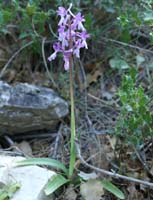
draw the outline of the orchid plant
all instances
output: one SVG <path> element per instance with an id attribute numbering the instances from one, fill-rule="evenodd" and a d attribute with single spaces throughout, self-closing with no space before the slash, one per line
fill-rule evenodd
<path id="1" fill-rule="evenodd" d="M 65 70 L 69 70 L 70 78 L 70 90 L 71 110 L 71 140 L 70 144 L 71 144 L 70 156 L 69 171 L 69 176 L 70 178 L 73 174 L 75 162 L 76 153 L 75 152 L 75 118 L 74 101 L 73 82 L 73 78 L 72 74 L 73 72 L 73 56 L 75 56 L 80 59 L 80 49 L 83 48 L 88 48 L 86 40 L 89 36 L 84 26 L 83 27 L 83 23 L 85 20 L 83 16 L 82 16 L 80 12 L 75 15 L 71 12 L 72 5 L 71 3 L 68 9 L 66 9 L 63 7 L 59 7 L 57 13 L 60 18 L 61 18 L 58 24 L 58 41 L 53 44 L 54 53 L 47 59 L 51 61 L 55 59 L 57 55 L 57 53 L 62 53 L 64 62 L 64 66 Z"/>

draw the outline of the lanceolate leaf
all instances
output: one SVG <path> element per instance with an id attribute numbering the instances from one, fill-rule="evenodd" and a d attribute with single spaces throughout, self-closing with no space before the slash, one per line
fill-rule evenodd
<path id="1" fill-rule="evenodd" d="M 107 180 L 103 180 L 101 181 L 103 188 L 104 188 L 108 191 L 110 192 L 120 199 L 125 199 L 125 197 L 121 190 L 119 189 L 113 184 L 109 181 Z"/>
<path id="2" fill-rule="evenodd" d="M 45 188 L 45 190 L 44 190 L 46 195 L 50 195 L 51 194 L 63 185 L 68 182 L 69 182 L 69 180 L 64 178 L 62 175 L 58 174 L 54 176 L 48 181 L 48 182 Z"/>
<path id="3" fill-rule="evenodd" d="M 22 161 L 17 162 L 17 166 L 21 166 L 36 165 L 45 165 L 53 167 L 61 170 L 67 175 L 68 175 L 68 169 L 64 166 L 66 165 L 64 165 L 59 161 L 53 159 L 47 158 L 29 158 L 31 159 L 26 159 Z"/>

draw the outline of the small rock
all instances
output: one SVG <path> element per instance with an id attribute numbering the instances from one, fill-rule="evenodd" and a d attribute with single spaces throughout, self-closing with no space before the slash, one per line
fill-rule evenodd
<path id="1" fill-rule="evenodd" d="M 60 119 L 68 114 L 68 105 L 66 101 L 61 98 L 51 89 L 28 84 L 26 83 L 19 83 L 13 86 L 10 85 L 0 80 L 0 133 L 5 133 L 10 134 L 30 132 L 31 131 L 47 129 L 48 130 L 55 130 L 55 128 Z"/>

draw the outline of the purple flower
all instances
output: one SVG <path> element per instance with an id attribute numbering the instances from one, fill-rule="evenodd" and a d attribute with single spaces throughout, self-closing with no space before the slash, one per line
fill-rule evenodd
<path id="1" fill-rule="evenodd" d="M 64 61 L 64 68 L 66 71 L 69 70 L 69 65 L 70 65 L 69 61 L 69 57 L 68 57 L 64 55 L 63 57 Z"/>
<path id="2" fill-rule="evenodd" d="M 67 15 L 67 10 L 63 7 L 59 7 L 57 11 L 58 16 L 65 17 L 66 13 Z"/>
<path id="3" fill-rule="evenodd" d="M 77 26 L 78 30 L 80 30 L 84 31 L 85 29 L 82 23 L 83 22 L 85 21 L 84 17 L 80 15 L 82 14 L 79 12 L 75 17 L 73 21 L 72 27 L 76 28 Z"/>
<path id="4" fill-rule="evenodd" d="M 74 48 L 73 54 L 78 58 L 80 58 L 80 48 L 76 48 L 75 50 Z"/>
<path id="5" fill-rule="evenodd" d="M 53 45 L 54 53 L 47 59 L 50 61 L 54 60 L 56 57 L 58 52 L 60 52 L 63 54 L 64 66 L 65 70 L 68 70 L 69 68 L 69 61 L 72 54 L 76 56 L 78 58 L 80 58 L 80 49 L 83 48 L 88 48 L 87 44 L 86 39 L 89 38 L 89 35 L 86 30 L 84 26 L 83 25 L 84 20 L 85 22 L 84 16 L 82 16 L 80 12 L 75 15 L 71 12 L 72 5 L 71 3 L 69 7 L 67 10 L 63 7 L 59 7 L 57 13 L 59 17 L 60 15 L 60 20 L 58 24 L 58 42 L 57 42 Z"/>
<path id="6" fill-rule="evenodd" d="M 58 24 L 59 26 L 65 23 L 65 17 L 67 14 L 67 10 L 63 7 L 59 7 L 57 12 L 58 16 L 61 16 L 61 18 Z"/>
<path id="7" fill-rule="evenodd" d="M 79 34 L 79 35 L 82 40 L 85 40 L 91 36 L 86 32 L 88 31 L 85 30 L 83 31 Z"/>
<path id="8" fill-rule="evenodd" d="M 71 53 L 74 51 L 71 49 L 63 52 L 64 66 L 65 70 L 68 70 L 69 68 L 69 66 L 70 62 L 69 64 L 69 59 L 71 55 Z"/>
<path id="9" fill-rule="evenodd" d="M 80 58 L 80 50 L 83 46 L 82 47 L 82 43 L 81 39 L 78 39 L 75 44 L 75 49 L 74 47 L 73 54 L 78 58 Z"/>
<path id="10" fill-rule="evenodd" d="M 61 40 L 62 44 L 63 49 L 64 48 L 68 46 L 68 42 L 66 36 L 67 38 L 67 33 L 63 30 L 65 30 L 65 26 L 60 26 L 58 29 L 59 37 L 58 38 L 60 42 Z"/>
<path id="11" fill-rule="evenodd" d="M 57 53 L 61 51 L 61 47 L 59 42 L 55 42 L 57 43 L 54 43 L 53 48 L 55 52 L 48 57 L 48 60 L 51 61 L 55 59 L 57 54 Z"/>
<path id="12" fill-rule="evenodd" d="M 63 25 L 59 26 L 58 31 L 59 35 L 60 34 L 64 33 L 65 27 L 66 26 Z"/>
<path id="13" fill-rule="evenodd" d="M 87 44 L 86 39 L 90 37 L 88 33 L 85 31 L 87 30 L 83 31 L 80 33 L 78 33 L 78 34 L 82 41 L 82 47 L 85 47 L 87 50 L 88 48 Z"/>
<path id="14" fill-rule="evenodd" d="M 55 42 L 57 43 L 54 43 L 53 48 L 55 51 L 60 51 L 61 49 L 60 43 L 59 42 Z"/>

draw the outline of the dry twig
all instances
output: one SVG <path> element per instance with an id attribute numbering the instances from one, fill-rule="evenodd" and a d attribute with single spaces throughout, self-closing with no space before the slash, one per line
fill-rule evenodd
<path id="1" fill-rule="evenodd" d="M 153 51 L 149 50 L 150 49 L 146 49 L 133 45 L 129 44 L 116 40 L 104 37 L 102 37 L 103 40 L 112 42 L 120 45 L 129 47 L 135 49 L 146 52 L 153 54 Z"/>
<path id="2" fill-rule="evenodd" d="M 34 41 L 30 41 L 30 42 L 26 44 L 23 46 L 13 54 L 5 65 L 3 69 L 1 70 L 0 74 L 0 78 L 1 78 L 8 67 L 13 60 L 22 50 L 31 45 L 35 42 Z"/>
<path id="3" fill-rule="evenodd" d="M 118 174 L 118 173 L 107 171 L 108 170 L 98 168 L 92 165 L 87 163 L 83 158 L 81 154 L 81 153 L 77 139 L 75 143 L 76 144 L 76 148 L 78 156 L 82 163 L 86 166 L 94 170 L 104 174 L 115 178 L 119 178 L 124 180 L 136 183 L 145 185 L 150 187 L 153 188 L 153 183 L 146 181 L 145 181 L 131 177 L 126 176 Z"/>
<path id="4" fill-rule="evenodd" d="M 60 141 L 62 128 L 62 124 L 61 124 L 58 131 L 55 141 L 54 151 L 52 157 L 52 158 L 56 159 L 54 158 L 57 158 L 57 154 Z"/>
<path id="5" fill-rule="evenodd" d="M 46 39 L 47 38 L 43 37 L 42 42 L 42 54 L 44 65 L 46 69 L 46 71 L 48 75 L 48 76 L 52 82 L 54 86 L 54 87 L 58 89 L 56 84 L 50 72 L 49 71 L 47 64 L 46 57 L 45 56 L 45 52 L 44 48 Z"/>

